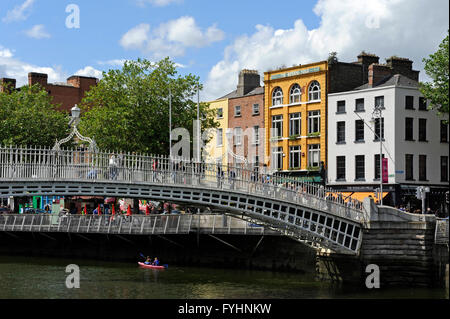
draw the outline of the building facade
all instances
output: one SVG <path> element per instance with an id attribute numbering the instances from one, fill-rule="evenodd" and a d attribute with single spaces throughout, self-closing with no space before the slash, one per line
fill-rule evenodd
<path id="1" fill-rule="evenodd" d="M 311 177 L 316 182 L 322 182 L 320 171 L 326 168 L 326 125 L 328 82 L 328 61 L 320 62 L 273 71 L 265 72 L 264 77 L 265 105 L 264 109 L 265 115 L 266 139 L 265 143 L 266 163 L 272 172 L 294 177 Z"/>
<path id="2" fill-rule="evenodd" d="M 28 73 L 28 82 L 29 86 L 39 83 L 48 93 L 52 98 L 52 104 L 59 104 L 58 110 L 70 113 L 71 108 L 76 104 L 79 104 L 85 95 L 85 94 L 92 86 L 96 86 L 99 80 L 93 77 L 76 76 L 72 76 L 68 78 L 66 83 L 48 83 L 48 74 L 30 72 L 32 73 Z M 0 90 L 4 90 L 2 84 L 9 84 L 9 90 L 16 89 L 16 80 L 14 79 L 0 78 Z"/>
<path id="3" fill-rule="evenodd" d="M 208 141 L 203 150 L 203 158 L 205 162 L 214 163 L 226 164 L 228 162 L 227 151 L 226 134 L 226 130 L 228 126 L 228 98 L 220 98 L 216 100 L 208 102 L 209 104 L 209 108 L 216 111 L 216 120 L 219 124 L 219 127 L 210 130 L 206 133 Z"/>
<path id="4" fill-rule="evenodd" d="M 370 195 L 376 199 L 375 190 L 383 184 L 384 204 L 417 206 L 416 191 L 417 186 L 429 186 L 431 191 L 428 195 L 428 205 L 435 209 L 441 209 L 432 203 L 444 202 L 445 192 L 448 188 L 449 174 L 448 126 L 445 122 L 446 118 L 439 118 L 436 111 L 428 110 L 427 103 L 420 93 L 417 81 L 400 74 L 393 74 L 394 70 L 390 66 L 374 64 L 368 68 L 368 83 L 353 90 L 328 95 L 328 161 L 327 184 L 340 191 L 347 192 L 349 196 L 360 198 Z M 375 106 L 381 109 L 381 115 L 374 112 Z M 379 155 L 388 164 L 383 164 Z M 411 61 L 407 64 L 412 65 Z"/>
<path id="5" fill-rule="evenodd" d="M 228 125 L 226 134 L 228 146 L 228 165 L 234 165 L 243 163 L 255 167 L 260 167 L 264 162 L 264 141 L 265 137 L 264 112 L 264 89 L 260 84 L 260 76 L 257 71 L 251 70 L 242 70 L 239 75 L 238 85 L 236 90 L 225 96 L 228 100 Z"/>

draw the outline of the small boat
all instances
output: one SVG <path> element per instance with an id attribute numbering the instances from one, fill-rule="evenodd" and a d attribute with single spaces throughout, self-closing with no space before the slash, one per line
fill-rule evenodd
<path id="1" fill-rule="evenodd" d="M 161 266 L 149 265 L 142 262 L 138 262 L 139 266 L 143 268 L 152 269 L 165 269 L 168 268 L 164 265 L 165 266 Z"/>

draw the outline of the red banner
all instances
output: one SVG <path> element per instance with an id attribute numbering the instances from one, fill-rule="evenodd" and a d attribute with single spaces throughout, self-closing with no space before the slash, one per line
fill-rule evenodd
<path id="1" fill-rule="evenodd" d="M 382 182 L 384 183 L 388 183 L 388 159 L 386 158 L 382 158 Z"/>

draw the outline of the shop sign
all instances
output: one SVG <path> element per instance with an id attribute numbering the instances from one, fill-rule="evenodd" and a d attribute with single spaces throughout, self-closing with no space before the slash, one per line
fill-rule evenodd
<path id="1" fill-rule="evenodd" d="M 318 72 L 320 71 L 320 67 L 313 67 L 315 68 L 304 69 L 306 70 L 301 70 L 290 72 L 273 75 L 271 76 L 271 80 L 273 80 L 281 78 L 288 77 L 305 74 L 310 73 Z"/>

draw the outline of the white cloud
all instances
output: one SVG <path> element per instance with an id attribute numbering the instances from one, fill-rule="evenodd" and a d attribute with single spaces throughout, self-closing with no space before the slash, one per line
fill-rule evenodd
<path id="1" fill-rule="evenodd" d="M 176 57 L 184 55 L 186 49 L 190 47 L 194 47 L 198 48 L 207 46 L 214 42 L 221 41 L 224 37 L 224 32 L 213 25 L 203 31 L 198 27 L 194 18 L 188 16 L 184 16 L 161 24 L 151 33 L 149 24 L 141 24 L 131 29 L 121 37 L 120 44 L 126 49 L 138 49 L 145 54 L 147 54 L 157 59 L 166 56 Z"/>
<path id="2" fill-rule="evenodd" d="M 86 66 L 86 67 L 77 71 L 74 75 L 84 76 L 89 77 L 94 77 L 100 79 L 103 77 L 102 72 L 102 71 L 96 69 L 91 66 Z"/>
<path id="3" fill-rule="evenodd" d="M 184 1 L 182 0 L 137 0 L 138 7 L 139 6 L 143 7 L 148 3 L 149 3 L 155 6 L 160 7 L 166 6 L 171 4 L 174 3 L 181 3 Z"/>
<path id="4" fill-rule="evenodd" d="M 236 89 L 239 71 L 244 68 L 257 69 L 262 77 L 264 72 L 282 65 L 304 64 L 316 61 L 326 60 L 330 52 L 336 51 L 340 61 L 353 62 L 361 51 L 377 54 L 382 64 L 385 58 L 395 55 L 409 58 L 414 61 L 413 68 L 421 71 L 421 79 L 424 75 L 422 59 L 435 51 L 447 32 L 449 19 L 448 12 L 449 4 L 447 0 L 437 0 L 432 5 L 423 1 L 397 0 L 376 0 L 372 1 L 354 0 L 319 0 L 313 11 L 320 17 L 320 26 L 314 29 L 308 29 L 301 19 L 296 20 L 290 29 L 276 29 L 269 25 L 256 25 L 254 34 L 237 37 L 225 50 L 223 59 L 211 68 L 206 81 L 203 96 L 205 100 L 213 100 Z"/>
<path id="5" fill-rule="evenodd" d="M 143 49 L 146 43 L 148 42 L 149 38 L 150 25 L 146 24 L 140 24 L 135 27 L 131 29 L 123 35 L 120 41 L 120 45 L 126 49 Z"/>
<path id="6" fill-rule="evenodd" d="M 11 10 L 7 12 L 6 16 L 1 20 L 6 23 L 25 20 L 27 19 L 30 13 L 31 8 L 35 0 L 27 0 L 23 3 L 15 7 Z"/>
<path id="7" fill-rule="evenodd" d="M 0 77 L 12 78 L 17 80 L 17 86 L 19 87 L 28 84 L 28 73 L 31 72 L 43 73 L 48 74 L 48 80 L 50 83 L 54 82 L 58 82 L 65 81 L 67 75 L 60 66 L 55 66 L 51 67 L 47 66 L 38 66 L 25 62 L 24 62 L 19 59 L 14 57 L 13 51 L 0 45 Z"/>
<path id="8" fill-rule="evenodd" d="M 49 33 L 45 30 L 45 26 L 41 24 L 40 25 L 36 25 L 34 26 L 30 29 L 25 31 L 25 34 L 29 37 L 37 39 L 48 38 L 50 38 L 51 37 Z"/>

